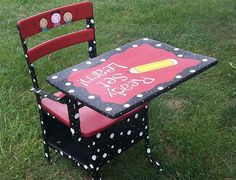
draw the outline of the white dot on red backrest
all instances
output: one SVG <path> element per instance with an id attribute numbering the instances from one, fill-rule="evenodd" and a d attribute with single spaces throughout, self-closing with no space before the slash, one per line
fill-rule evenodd
<path id="1" fill-rule="evenodd" d="M 74 116 L 75 119 L 78 119 L 79 117 L 79 113 L 76 113 Z"/>

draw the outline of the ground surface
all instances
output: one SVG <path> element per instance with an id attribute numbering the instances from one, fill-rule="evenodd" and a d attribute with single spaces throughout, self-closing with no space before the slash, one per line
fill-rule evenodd
<path id="1" fill-rule="evenodd" d="M 236 31 L 236 4 L 234 0 L 197 0 L 193 1 L 181 0 L 100 0 L 94 2 L 98 54 L 102 53 L 124 44 L 143 37 L 147 37 L 185 49 L 219 59 L 219 64 L 213 68 L 156 99 L 151 103 L 150 116 L 150 126 L 151 142 L 154 154 L 158 156 L 164 167 L 164 172 L 160 174 L 150 167 L 145 157 L 144 146 L 142 142 L 107 166 L 103 168 L 102 175 L 105 179 L 203 179 L 236 179 Z M 43 157 L 43 152 L 40 127 L 38 121 L 34 96 L 29 90 L 31 86 L 30 80 L 15 26 L 18 20 L 41 11 L 75 2 L 68 0 L 52 1 L 46 0 L 0 0 L 0 118 L 0 179 L 88 179 L 88 175 L 77 167 L 71 162 L 54 153 L 53 158 L 53 165 L 48 165 Z M 36 66 L 44 88 L 48 87 L 45 78 L 54 72 L 86 59 L 87 45 L 73 47 L 42 59 Z M 60 27 L 54 31 L 41 35 L 39 40 L 34 39 L 30 40 L 30 44 L 36 44 L 50 37 L 83 27 L 84 22 L 75 25 L 68 25 L 65 29 Z"/>

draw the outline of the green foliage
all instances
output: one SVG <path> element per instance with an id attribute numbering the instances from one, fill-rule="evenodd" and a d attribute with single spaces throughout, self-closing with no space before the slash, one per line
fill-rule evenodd
<path id="1" fill-rule="evenodd" d="M 164 165 L 164 172 L 160 174 L 149 165 L 145 157 L 144 144 L 140 143 L 126 153 L 115 160 L 110 165 L 103 167 L 102 176 L 106 179 L 226 179 L 236 179 L 236 53 L 236 16 L 235 9 L 236 5 L 234 0 L 200 0 L 196 1 L 176 0 L 132 0 L 128 1 L 122 0 L 94 0 L 96 34 L 98 54 L 102 53 L 139 38 L 147 37 L 201 54 L 215 57 L 220 60 L 217 66 L 192 79 L 173 90 L 152 101 L 150 112 L 150 138 L 154 153 Z M 1 0 L 0 5 L 0 117 L 0 179 L 85 179 L 88 175 L 77 167 L 73 163 L 53 153 L 53 161 L 51 165 L 47 164 L 43 156 L 41 133 L 33 94 L 29 92 L 31 84 L 15 25 L 17 21 L 41 11 L 78 1 L 72 0 L 49 1 L 37 0 Z M 48 89 L 49 85 L 45 81 L 47 76 L 57 71 L 86 59 L 87 44 L 69 48 L 53 54 L 36 63 L 42 86 Z M 33 45 L 43 41 L 50 37 L 84 27 L 84 22 L 73 25 L 69 25 L 65 28 L 60 27 L 35 39 L 31 39 L 29 43 Z"/>

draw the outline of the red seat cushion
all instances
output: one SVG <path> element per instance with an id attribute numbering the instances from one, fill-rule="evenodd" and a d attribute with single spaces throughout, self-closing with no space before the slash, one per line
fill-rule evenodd
<path id="1" fill-rule="evenodd" d="M 80 123 L 81 135 L 85 137 L 89 137 L 94 135 L 97 133 L 102 131 L 111 126 L 117 122 L 133 114 L 138 111 L 142 108 L 148 104 L 145 104 L 141 106 L 120 117 L 115 119 L 111 119 L 89 108 L 85 106 L 83 107 L 79 110 L 80 118 Z M 50 113 L 67 126 L 69 127 L 69 118 L 66 104 L 62 104 L 44 97 L 41 102 L 43 110 L 44 109 Z M 55 94 L 53 94 L 59 97 L 63 97 L 65 95 L 64 94 L 60 92 Z"/>

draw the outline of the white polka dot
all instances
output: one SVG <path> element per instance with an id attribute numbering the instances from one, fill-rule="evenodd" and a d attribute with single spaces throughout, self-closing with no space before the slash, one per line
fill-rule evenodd
<path id="1" fill-rule="evenodd" d="M 33 78 L 33 82 L 36 82 L 35 78 L 34 80 Z"/>
<path id="2" fill-rule="evenodd" d="M 145 129 L 149 128 L 147 127 L 149 126 L 145 126 Z"/>
<path id="3" fill-rule="evenodd" d="M 70 86 L 71 84 L 72 83 L 69 82 L 65 83 L 65 86 Z"/>
<path id="4" fill-rule="evenodd" d="M 147 110 L 148 106 L 148 105 L 146 105 L 145 107 Z"/>
<path id="5" fill-rule="evenodd" d="M 88 169 L 88 166 L 86 165 L 83 166 L 85 167 L 83 168 Z"/>
<path id="6" fill-rule="evenodd" d="M 161 87 L 158 87 L 158 90 L 163 90 L 165 88 Z"/>
<path id="7" fill-rule="evenodd" d="M 130 118 L 128 118 L 127 121 L 128 123 L 130 120 Z"/>
<path id="8" fill-rule="evenodd" d="M 92 51 L 92 47 L 88 47 L 90 48 L 87 50 Z"/>
<path id="9" fill-rule="evenodd" d="M 134 140 L 131 140 L 131 143 L 134 143 Z"/>
<path id="10" fill-rule="evenodd" d="M 179 54 L 176 56 L 180 57 L 183 57 L 183 54 Z"/>
<path id="11" fill-rule="evenodd" d="M 207 59 L 202 59 L 203 62 L 207 62 L 209 60 Z"/>
<path id="12" fill-rule="evenodd" d="M 71 156 L 69 154 L 68 158 L 71 159 Z"/>
<path id="13" fill-rule="evenodd" d="M 130 104 L 124 104 L 125 109 L 126 108 L 130 107 Z"/>
<path id="14" fill-rule="evenodd" d="M 103 156 L 103 158 L 106 158 L 107 157 L 107 153 L 104 153 Z"/>
<path id="15" fill-rule="evenodd" d="M 174 48 L 174 51 L 178 51 L 180 49 L 178 48 Z"/>
<path id="16" fill-rule="evenodd" d="M 98 172 L 99 168 L 99 167 L 97 167 L 96 169 Z M 101 180 L 101 178 L 99 179 Z"/>
<path id="17" fill-rule="evenodd" d="M 97 149 L 97 152 L 100 152 L 100 149 Z"/>
<path id="18" fill-rule="evenodd" d="M 147 38 L 143 38 L 143 40 L 147 41 L 149 39 Z"/>
<path id="19" fill-rule="evenodd" d="M 97 155 L 93 155 L 92 158 L 93 161 L 95 161 L 97 157 L 95 156 Z"/>
<path id="20" fill-rule="evenodd" d="M 90 163 L 90 168 L 93 169 L 95 167 L 91 164 Z"/>
<path id="21" fill-rule="evenodd" d="M 80 163 L 77 163 L 77 166 L 80 166 Z"/>
<path id="22" fill-rule="evenodd" d="M 48 154 L 46 153 L 45 154 L 45 155 L 48 159 Z"/>
<path id="23" fill-rule="evenodd" d="M 87 61 L 86 64 L 92 64 L 92 62 L 91 61 Z"/>
<path id="24" fill-rule="evenodd" d="M 79 113 L 76 113 L 74 116 L 75 119 L 78 119 L 79 117 Z"/>
<path id="25" fill-rule="evenodd" d="M 145 118 L 142 118 L 142 121 L 145 121 Z"/>
<path id="26" fill-rule="evenodd" d="M 89 28 L 91 26 L 89 24 L 85 27 Z"/>
<path id="27" fill-rule="evenodd" d="M 160 166 L 160 165 L 156 160 L 156 165 Z M 162 169 L 159 170 L 162 171 Z"/>
<path id="28" fill-rule="evenodd" d="M 117 51 L 121 51 L 121 48 L 116 48 Z"/>
<path id="29" fill-rule="evenodd" d="M 181 75 L 177 75 L 176 78 L 179 79 L 183 77 Z"/>
<path id="30" fill-rule="evenodd" d="M 131 46 L 133 47 L 137 47 L 139 46 L 135 44 L 133 45 Z"/>
<path id="31" fill-rule="evenodd" d="M 88 96 L 89 99 L 94 99 L 96 97 L 93 95 Z"/>
<path id="32" fill-rule="evenodd" d="M 156 44 L 157 47 L 161 47 L 163 45 L 159 44 Z"/>
<path id="33" fill-rule="evenodd" d="M 96 137 L 99 138 L 101 137 L 101 133 L 97 133 Z"/>
<path id="34" fill-rule="evenodd" d="M 93 142 L 92 145 L 95 145 L 97 143 Z"/>
<path id="35" fill-rule="evenodd" d="M 28 58 L 28 56 L 29 55 L 25 54 L 25 57 Z"/>
<path id="36" fill-rule="evenodd" d="M 139 136 L 142 136 L 143 134 L 143 132 L 141 132 L 140 131 Z"/>
<path id="37" fill-rule="evenodd" d="M 60 151 L 60 154 L 63 155 L 63 153 L 64 152 Z"/>
<path id="38" fill-rule="evenodd" d="M 93 44 L 96 44 L 96 41 L 93 41 Z"/>
<path id="39" fill-rule="evenodd" d="M 83 139 L 80 138 L 78 138 L 78 142 L 79 142 Z"/>
<path id="40" fill-rule="evenodd" d="M 109 112 L 110 111 L 113 109 L 111 107 L 107 107 L 105 110 Z"/>
<path id="41" fill-rule="evenodd" d="M 121 137 L 123 134 L 123 132 L 120 132 Z"/>
<path id="42" fill-rule="evenodd" d="M 114 133 L 110 134 L 110 137 L 111 139 L 114 138 Z"/>
<path id="43" fill-rule="evenodd" d="M 114 147 L 114 145 L 112 145 L 111 148 L 112 150 Z"/>
<path id="44" fill-rule="evenodd" d="M 127 133 L 127 135 L 130 135 L 131 134 L 131 130 L 130 129 Z"/>
<path id="45" fill-rule="evenodd" d="M 136 120 L 137 119 L 139 115 L 138 114 L 137 112 L 135 115 Z"/>
<path id="46" fill-rule="evenodd" d="M 103 58 L 104 59 L 100 59 L 101 62 L 103 62 L 107 60 Z"/>
<path id="47" fill-rule="evenodd" d="M 118 151 L 118 154 L 120 154 L 122 150 L 120 149 L 118 149 L 117 153 Z"/>
<path id="48" fill-rule="evenodd" d="M 72 71 L 75 72 L 79 70 L 77 68 L 73 68 Z"/>
<path id="49" fill-rule="evenodd" d="M 143 94 L 137 94 L 137 97 L 142 98 L 143 96 Z"/>
<path id="50" fill-rule="evenodd" d="M 41 105 L 39 104 L 38 103 L 38 108 L 41 109 Z"/>
<path id="51" fill-rule="evenodd" d="M 94 19 L 91 19 L 90 21 L 93 25 L 94 23 Z"/>
<path id="52" fill-rule="evenodd" d="M 52 76 L 52 79 L 57 79 L 59 77 L 57 76 Z"/>
<path id="53" fill-rule="evenodd" d="M 149 139 L 149 136 L 147 136 L 146 139 Z"/>
<path id="54" fill-rule="evenodd" d="M 194 69 L 190 70 L 190 73 L 192 73 L 196 72 L 196 70 L 192 70 Z"/>
<path id="55" fill-rule="evenodd" d="M 73 128 L 70 128 L 70 130 L 72 134 L 73 136 L 75 132 Z"/>
<path id="56" fill-rule="evenodd" d="M 151 149 L 149 148 L 147 148 L 147 153 L 151 153 Z"/>
<path id="57" fill-rule="evenodd" d="M 74 93 L 76 91 L 72 89 L 68 91 L 70 93 Z"/>

